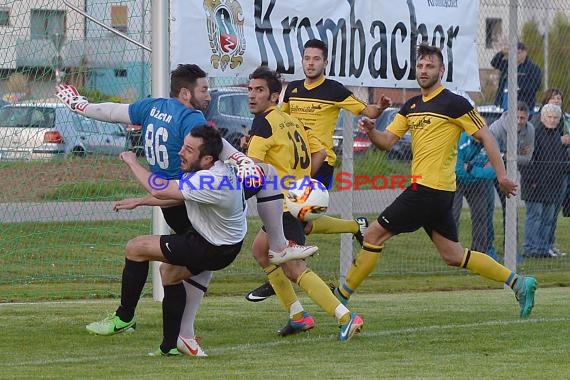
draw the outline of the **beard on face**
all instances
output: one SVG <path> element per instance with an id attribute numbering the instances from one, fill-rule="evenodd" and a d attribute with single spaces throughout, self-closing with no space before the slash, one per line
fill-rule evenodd
<path id="1" fill-rule="evenodd" d="M 303 69 L 305 76 L 308 79 L 318 79 L 324 72 L 324 70 L 318 71 L 314 71 L 314 74 L 310 75 L 307 72 L 307 70 Z"/>
<path id="2" fill-rule="evenodd" d="M 206 111 L 206 110 L 208 106 L 208 102 L 200 103 L 195 100 L 196 98 L 194 95 L 193 91 L 192 93 L 192 97 L 189 102 L 191 106 L 195 109 L 203 112 Z"/>
<path id="3" fill-rule="evenodd" d="M 428 89 L 435 85 L 438 81 L 438 76 L 439 74 L 436 75 L 432 77 L 430 77 L 422 83 L 419 79 L 418 82 L 418 83 L 422 89 Z"/>
<path id="4" fill-rule="evenodd" d="M 200 165 L 200 159 L 199 159 L 192 162 L 188 162 L 188 166 L 189 172 L 196 172 L 202 169 Z"/>
<path id="5" fill-rule="evenodd" d="M 200 166 L 200 160 L 198 160 L 191 162 L 181 157 L 180 156 L 181 162 L 181 170 L 186 173 L 195 172 L 196 172 L 202 169 Z"/>

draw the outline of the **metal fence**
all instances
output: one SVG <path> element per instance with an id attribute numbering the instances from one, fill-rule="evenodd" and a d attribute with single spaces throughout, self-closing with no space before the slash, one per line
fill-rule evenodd
<path id="1" fill-rule="evenodd" d="M 539 119 L 546 89 L 557 88 L 564 95 L 570 87 L 566 74 L 570 51 L 565 42 L 570 33 L 570 0 L 498 1 L 482 0 L 479 7 L 479 29 L 476 40 L 481 91 L 468 93 L 490 125 L 498 120 L 509 131 L 505 158 L 510 174 L 520 179 L 524 199 L 532 203 L 531 212 L 519 196 L 507 202 L 505 224 L 500 200 L 492 188 L 489 193 L 494 207 L 494 239 L 488 243 L 499 259 L 525 272 L 569 270 L 569 257 L 546 254 L 549 250 L 570 250 L 570 241 L 564 233 L 570 211 L 563 213 L 570 180 L 562 148 L 553 156 L 555 148 L 542 146 L 527 170 L 517 166 L 516 117 L 514 112 L 500 119 L 504 110 L 516 108 L 515 97 L 522 99 L 525 87 L 532 87 L 530 114 L 534 129 L 544 128 Z M 16 130 L 0 120 L 0 185 L 5 189 L 0 196 L 0 221 L 4 233 L 0 241 L 0 260 L 4 269 L 0 278 L 0 286 L 19 285 L 8 293 L 19 294 L 24 285 L 39 285 L 91 283 L 114 283 L 119 277 L 124 243 L 135 234 L 149 233 L 152 228 L 150 210 L 131 215 L 141 221 L 123 225 L 124 214 L 116 215 L 108 207 L 112 200 L 138 193 L 126 169 L 112 155 L 76 142 L 84 151 L 98 151 L 83 159 L 70 153 L 52 160 L 32 160 L 33 137 L 29 130 Z M 151 43 L 157 40 L 154 6 L 150 0 L 136 0 L 119 2 L 78 0 L 69 1 L 19 0 L 4 2 L 0 8 L 0 92 L 5 103 L 27 104 L 33 107 L 51 107 L 53 88 L 59 82 L 74 84 L 95 99 L 129 102 L 157 93 L 167 95 L 168 83 L 152 81 L 151 69 L 169 71 L 163 45 Z M 336 171 L 365 176 L 400 174 L 407 175 L 411 167 L 405 145 L 401 154 L 380 152 L 373 147 L 363 146 L 354 130 L 355 119 L 346 113 L 338 122 L 338 136 L 343 136 Z M 419 232 L 390 240 L 375 274 L 447 273 L 454 270 L 442 264 L 424 233 Z M 369 183 L 360 188 L 332 193 L 331 213 L 347 218 L 363 214 L 373 218 L 399 194 L 399 189 L 376 189 Z M 334 277 L 347 268 L 356 249 L 349 234 L 332 241 L 342 255 L 341 264 L 333 257 L 316 261 L 313 267 L 320 273 Z M 368 102 L 375 102 L 380 93 L 387 93 L 398 105 L 417 93 L 415 88 L 378 89 L 371 82 L 370 87 L 351 87 L 354 93 Z M 240 261 L 220 276 L 260 276 L 259 269 L 245 249 Z M 540 70 L 538 84 L 529 79 L 528 72 L 522 72 L 511 65 L 511 72 L 504 63 L 513 62 L 522 54 Z M 462 209 L 461 239 L 467 247 L 471 244 L 470 209 L 466 203 Z M 132 149 L 137 144 L 133 126 L 122 126 L 126 132 L 120 138 L 121 148 Z M 245 78 L 217 78 L 209 81 L 212 88 L 231 87 L 245 83 Z M 140 44 L 128 41 L 75 11 L 72 6 Z M 563 113 L 559 137 L 568 132 Z M 39 145 L 49 138 L 42 129 Z M 567 110 L 568 99 L 562 99 L 561 108 Z M 154 56 L 142 46 L 153 47 Z M 92 135 L 101 135 L 94 125 Z M 155 223 L 155 231 L 165 227 Z"/>

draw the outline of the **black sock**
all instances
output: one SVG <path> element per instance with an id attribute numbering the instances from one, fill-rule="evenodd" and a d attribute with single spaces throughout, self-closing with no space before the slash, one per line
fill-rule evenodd
<path id="1" fill-rule="evenodd" d="M 124 322 L 128 322 L 132 320 L 134 316 L 136 307 L 147 279 L 149 267 L 149 262 L 136 262 L 125 258 L 125 264 L 122 275 L 121 292 L 121 304 L 116 311 L 116 315 Z"/>
<path id="2" fill-rule="evenodd" d="M 186 292 L 183 283 L 178 283 L 180 284 L 164 286 L 164 296 L 162 304 L 163 316 L 163 341 L 160 347 L 162 352 L 166 353 L 177 346 L 177 339 L 179 334 L 181 322 L 185 307 L 186 297 Z"/>

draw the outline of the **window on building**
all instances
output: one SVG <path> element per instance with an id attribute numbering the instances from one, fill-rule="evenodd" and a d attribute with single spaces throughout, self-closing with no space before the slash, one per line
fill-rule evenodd
<path id="1" fill-rule="evenodd" d="M 30 33 L 32 39 L 46 39 L 53 38 L 50 36 L 56 35 L 65 36 L 65 24 L 66 12 L 62 10 L 53 10 L 31 9 L 30 18 Z"/>
<path id="2" fill-rule="evenodd" d="M 125 5 L 112 5 L 111 8 L 111 26 L 118 31 L 126 34 L 128 31 L 128 7 Z"/>
<path id="3" fill-rule="evenodd" d="M 5 7 L 0 7 L 0 26 L 9 26 L 10 24 L 9 15 L 10 17 L 10 9 Z"/>
<path id="4" fill-rule="evenodd" d="M 115 77 L 127 77 L 127 69 L 114 69 L 114 73 Z"/>
<path id="5" fill-rule="evenodd" d="M 485 42 L 485 47 L 489 49 L 498 47 L 496 45 L 500 40 L 502 36 L 502 19 L 498 18 L 486 18 Z"/>

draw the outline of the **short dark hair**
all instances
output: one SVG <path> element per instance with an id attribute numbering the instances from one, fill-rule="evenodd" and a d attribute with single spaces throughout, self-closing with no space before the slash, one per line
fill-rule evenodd
<path id="1" fill-rule="evenodd" d="M 440 61 L 440 62 L 443 66 L 444 62 L 443 59 L 443 55 L 441 51 L 438 47 L 429 45 L 430 44 L 424 43 L 420 43 L 422 44 L 418 45 L 417 52 L 417 59 L 420 59 L 426 56 L 433 56 L 433 55 L 437 56 Z"/>
<path id="2" fill-rule="evenodd" d="M 170 97 L 178 97 L 179 94 L 182 88 L 186 88 L 190 90 L 193 90 L 199 78 L 206 78 L 207 76 L 206 72 L 199 67 L 198 65 L 194 64 L 179 64 L 176 69 L 171 72 Z"/>
<path id="3" fill-rule="evenodd" d="M 321 40 L 317 39 L 310 39 L 304 44 L 304 48 L 303 53 L 304 55 L 304 51 L 308 48 L 316 48 L 321 50 L 324 58 L 326 61 L 328 54 L 328 48 L 326 43 Z"/>
<path id="4" fill-rule="evenodd" d="M 249 79 L 262 79 L 266 81 L 270 92 L 270 94 L 275 93 L 280 93 L 282 89 L 282 84 L 280 79 L 281 77 L 279 73 L 275 71 L 270 69 L 266 66 L 261 66 L 256 69 L 249 75 Z"/>
<path id="5" fill-rule="evenodd" d="M 191 136 L 197 138 L 202 138 L 203 142 L 200 148 L 200 152 L 199 157 L 201 158 L 207 155 L 209 155 L 213 157 L 215 161 L 219 160 L 220 152 L 221 154 L 223 148 L 223 144 L 221 135 L 218 130 L 207 125 L 201 125 L 192 129 L 190 133 Z"/>
<path id="6" fill-rule="evenodd" d="M 517 104 L 517 111 L 522 111 L 528 114 L 529 112 L 529 108 L 525 101 L 518 101 Z"/>
<path id="7" fill-rule="evenodd" d="M 520 42 L 518 42 L 517 45 L 517 50 L 522 50 L 526 51 L 527 49 L 524 43 Z"/>

